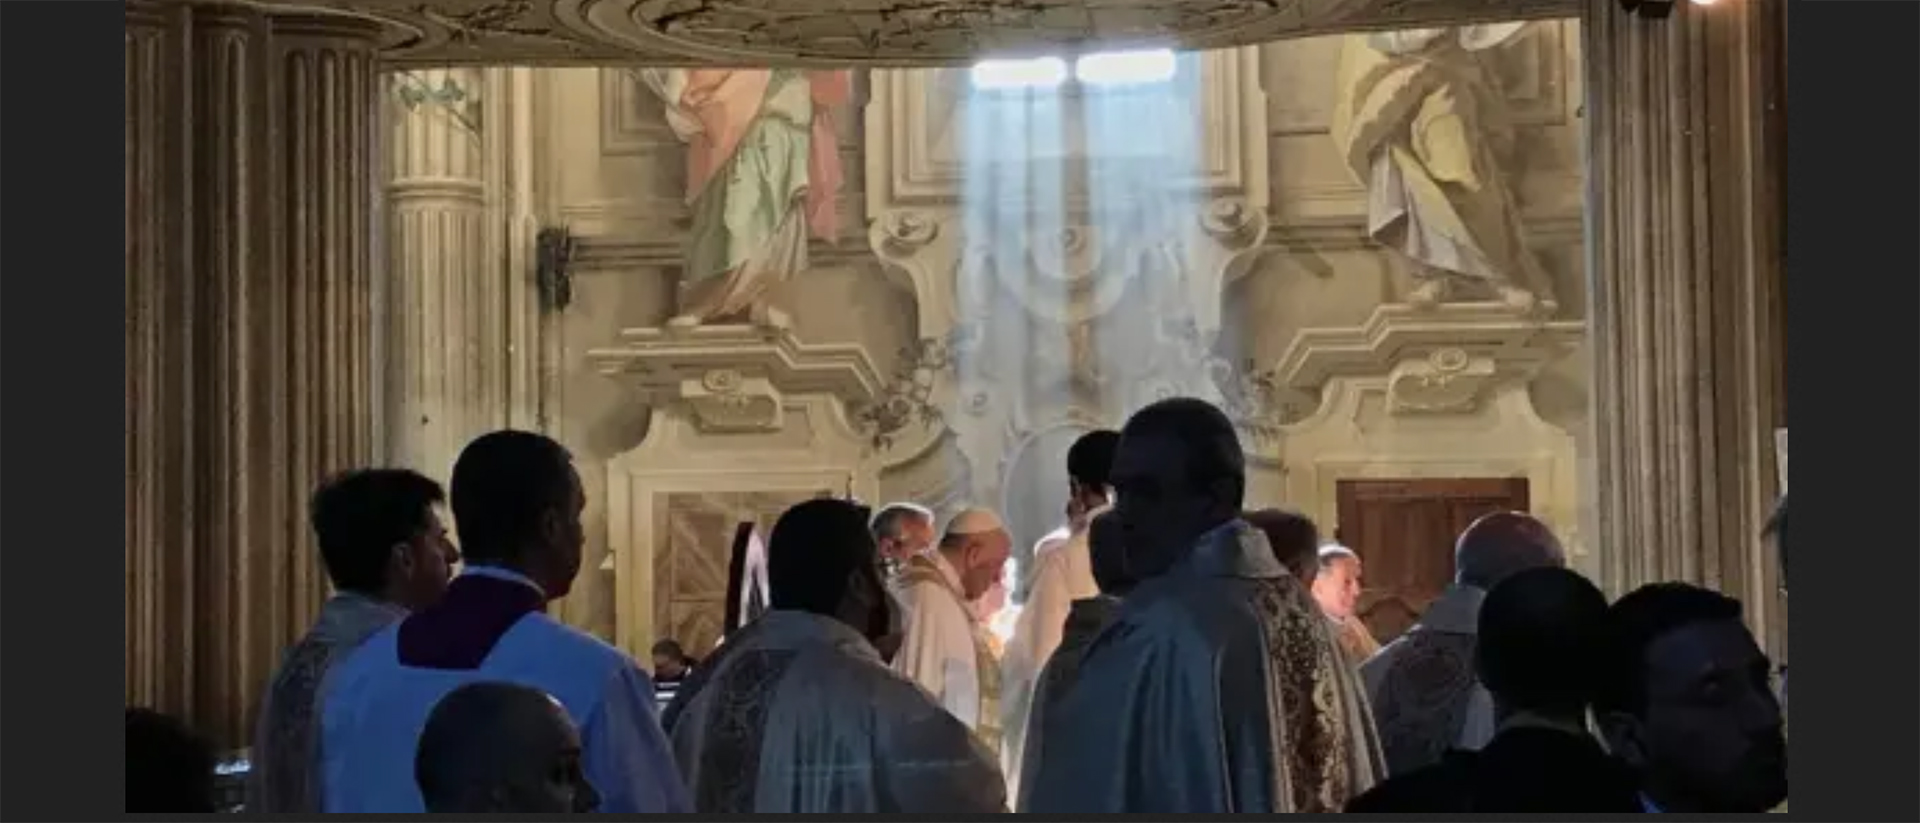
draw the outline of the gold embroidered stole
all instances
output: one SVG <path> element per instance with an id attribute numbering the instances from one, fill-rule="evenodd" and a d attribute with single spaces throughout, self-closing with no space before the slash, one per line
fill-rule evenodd
<path id="1" fill-rule="evenodd" d="M 923 582 L 933 584 L 949 594 L 968 619 L 974 648 L 980 706 L 974 729 L 975 734 L 995 753 L 1000 750 L 1003 733 L 1000 708 L 1001 672 L 998 659 L 994 656 L 986 628 L 975 617 L 964 595 L 933 559 L 925 555 L 916 555 L 907 561 L 901 573 L 901 580 L 906 587 Z"/>

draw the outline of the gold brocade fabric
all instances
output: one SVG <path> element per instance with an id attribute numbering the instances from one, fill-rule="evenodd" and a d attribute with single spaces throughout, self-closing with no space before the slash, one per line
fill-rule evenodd
<path id="1" fill-rule="evenodd" d="M 1274 664 L 1274 677 L 1269 680 L 1270 698 L 1278 708 L 1274 725 L 1276 758 L 1280 759 L 1278 795 L 1290 798 L 1292 813 L 1338 813 L 1362 788 L 1355 785 L 1349 736 L 1342 722 L 1340 686 L 1334 675 L 1336 667 L 1347 665 L 1336 645 L 1325 642 L 1323 620 L 1301 587 L 1289 578 L 1259 582 L 1255 591 L 1254 607 L 1265 629 L 1269 658 Z"/>
<path id="2" fill-rule="evenodd" d="M 1000 698 L 1002 687 L 1000 666 L 989 631 L 973 614 L 964 595 L 932 559 L 925 555 L 916 555 L 908 560 L 901 573 L 903 584 L 910 586 L 923 582 L 933 584 L 949 594 L 969 620 L 976 661 L 976 674 L 980 699 L 980 709 L 973 731 L 992 752 L 999 752 L 1002 741 Z"/>

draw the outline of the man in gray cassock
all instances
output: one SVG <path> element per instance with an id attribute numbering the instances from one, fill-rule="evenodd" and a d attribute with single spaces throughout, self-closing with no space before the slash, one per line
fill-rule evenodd
<path id="1" fill-rule="evenodd" d="M 913 682 L 889 669 L 871 642 L 888 632 L 890 608 L 864 509 L 847 501 L 818 498 L 790 508 L 774 525 L 768 547 L 769 612 L 735 634 L 687 680 L 661 720 L 697 811 L 704 813 L 991 813 L 1006 811 L 1006 788 L 995 756 L 973 738 L 968 728 Z"/>
<path id="2" fill-rule="evenodd" d="M 1559 541 L 1545 523 L 1519 512 L 1496 512 L 1477 519 L 1455 541 L 1455 582 L 1429 606 L 1418 623 L 1359 667 L 1380 734 L 1388 775 L 1399 775 L 1434 764 L 1450 749 L 1477 751 L 1495 734 L 1493 698 L 1481 684 L 1475 666 L 1478 613 L 1488 591 L 1513 574 L 1538 567 L 1565 567 L 1565 553 Z"/>
<path id="3" fill-rule="evenodd" d="M 1015 811 L 1026 812 L 1030 803 L 1032 779 L 1038 772 L 1044 749 L 1041 731 L 1049 707 L 1064 698 L 1077 680 L 1086 648 L 1113 619 L 1123 598 L 1135 583 L 1125 567 L 1123 535 L 1116 517 L 1104 511 L 1092 518 L 1085 529 L 1090 568 L 1098 593 L 1090 597 L 1073 600 L 1061 628 L 1059 642 L 1041 668 L 1035 682 L 1025 731 L 1021 781 L 1012 781 L 1018 795 Z"/>
<path id="4" fill-rule="evenodd" d="M 1088 647 L 1070 692 L 1046 710 L 1042 760 L 1027 792 L 1034 813 L 1320 813 L 1337 811 L 1378 779 L 1379 758 L 1369 710 L 1352 666 L 1344 660 L 1308 590 L 1278 562 L 1262 533 L 1239 519 L 1245 489 L 1244 456 L 1231 421 L 1217 408 L 1198 399 L 1176 398 L 1149 405 L 1127 421 L 1111 473 L 1129 568 L 1139 580 L 1110 624 Z"/>

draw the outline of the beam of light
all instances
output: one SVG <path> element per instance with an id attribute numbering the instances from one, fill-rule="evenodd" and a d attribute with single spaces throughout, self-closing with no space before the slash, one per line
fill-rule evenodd
<path id="1" fill-rule="evenodd" d="M 1024 61 L 991 61 L 975 68 L 962 106 L 961 189 L 960 216 L 965 247 L 955 274 L 955 320 L 960 325 L 978 327 L 978 351 L 956 353 L 955 375 L 981 375 L 998 402 L 1015 402 L 1049 392 L 1066 375 L 1037 363 L 1031 352 L 1066 332 L 1061 326 L 1029 322 L 1023 303 L 1065 304 L 1069 283 L 1039 273 L 1043 267 L 1053 269 L 1068 216 L 1068 181 L 1076 150 L 1068 137 L 1073 99 L 1063 91 L 1070 70 L 1065 60 L 1055 57 Z M 1020 513 L 1002 512 L 1013 524 L 1020 545 L 1008 582 L 1024 578 L 1025 551 L 1033 540 Z M 1002 480 L 1026 489 L 1065 489 L 1065 478 L 1015 478 L 1002 474 Z M 943 409 L 948 419 L 981 425 L 979 417 L 955 408 Z M 993 81 L 1012 77 L 1047 81 L 1023 87 L 993 86 Z M 1016 592 L 1009 592 L 1009 611 L 1017 615 Z M 1004 500 L 974 501 L 1000 509 Z M 1051 405 L 1028 399 L 1029 409 Z M 1015 289 L 1031 300 L 1015 299 Z M 1003 472 L 1001 467 L 985 467 L 984 471 Z"/>
<path id="2" fill-rule="evenodd" d="M 984 90 L 1041 89 L 1054 89 L 1066 81 L 1069 72 L 1066 62 L 1057 56 L 1019 59 L 989 59 L 977 63 L 971 68 L 970 77 L 973 87 Z"/>
<path id="3" fill-rule="evenodd" d="M 1175 77 L 1178 66 L 1176 55 L 1171 49 L 1096 52 L 1081 56 L 1074 62 L 1074 76 L 1079 83 L 1089 86 L 1118 86 L 1163 83 Z"/>
<path id="4" fill-rule="evenodd" d="M 1200 229 L 1196 180 L 1202 168 L 1198 59 L 1162 49 L 1088 54 L 1070 62 L 1057 57 L 983 61 L 965 74 L 961 123 L 959 219 L 965 250 L 955 273 L 954 320 L 977 329 L 976 351 L 956 353 L 955 374 L 975 376 L 994 401 L 1019 404 L 1011 413 L 1036 431 L 1059 426 L 1075 408 L 1117 425 L 1136 402 L 1139 388 L 1127 376 L 1136 366 L 1164 358 L 1153 330 L 1168 297 L 1184 305 L 1187 289 L 1179 251 Z M 1020 545 L 1009 581 L 1025 577 L 1026 547 L 1060 522 L 1065 483 L 1063 454 L 1072 434 L 1045 435 L 1044 455 L 1028 461 L 1009 453 L 996 471 L 1006 498 L 976 503 L 1003 507 Z M 950 419 L 984 426 L 994 419 L 945 408 Z M 1024 592 L 1005 611 L 1017 614 Z M 965 387 L 946 402 L 969 396 Z M 1083 368 L 1093 380 L 1076 381 Z"/>
<path id="5" fill-rule="evenodd" d="M 1153 329 L 1190 300 L 1187 273 L 1178 269 L 1183 247 L 1195 241 L 1203 199 L 1195 184 L 1203 168 L 1200 62 L 1196 55 L 1165 52 L 1162 58 L 1122 58 L 1109 65 L 1139 67 L 1166 59 L 1154 72 L 1165 76 L 1161 82 L 1084 85 L 1081 92 L 1087 162 L 1089 222 L 1099 236 L 1126 241 L 1105 254 L 1104 278 L 1128 278 L 1127 291 L 1105 310 L 1101 336 L 1091 343 L 1103 372 L 1119 376 L 1140 364 L 1163 360 Z M 1100 394 L 1100 413 L 1118 423 L 1137 399 L 1130 381 L 1112 379 Z"/>

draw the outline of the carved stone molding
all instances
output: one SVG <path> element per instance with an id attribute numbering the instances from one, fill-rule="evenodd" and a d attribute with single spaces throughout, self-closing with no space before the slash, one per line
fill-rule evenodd
<path id="1" fill-rule="evenodd" d="M 1592 194 L 1594 394 L 1599 544 L 1611 548 L 1602 579 L 1617 593 L 1657 580 L 1686 580 L 1742 597 L 1756 632 L 1782 642 L 1785 627 L 1772 624 L 1775 564 L 1757 537 L 1776 496 L 1771 436 L 1784 423 L 1781 252 L 1784 128 L 1785 2 L 1756 0 L 1710 6 L 1678 4 L 1669 19 L 1645 21 L 1622 11 L 1614 0 L 1590 0 L 1586 6 Z"/>
<path id="2" fill-rule="evenodd" d="M 863 348 L 850 344 L 805 344 L 787 331 L 770 331 L 752 327 L 719 325 L 671 332 L 648 328 L 623 331 L 619 346 L 589 350 L 586 358 L 601 373 L 624 378 L 638 389 L 641 403 L 683 411 L 701 434 L 728 434 L 780 431 L 784 425 L 784 408 L 789 396 L 814 395 L 833 398 L 844 406 L 858 407 L 871 402 L 883 392 L 884 383 Z"/>
<path id="3" fill-rule="evenodd" d="M 1301 392 L 1317 392 L 1335 378 L 1384 377 L 1390 413 L 1403 415 L 1472 414 L 1498 385 L 1525 381 L 1584 337 L 1585 325 L 1577 321 L 1539 321 L 1498 303 L 1457 303 L 1422 309 L 1399 305 L 1382 305 L 1362 327 L 1302 330 L 1289 345 L 1274 368 L 1282 385 Z"/>
<path id="4" fill-rule="evenodd" d="M 1092 3 L 1081 0 L 954 0 L 932 3 L 913 0 L 713 0 L 693 4 L 662 0 L 266 0 L 271 5 L 348 9 L 388 23 L 383 56 L 396 66 L 495 63 L 797 65 L 822 67 L 954 65 L 987 53 L 1082 48 L 1092 44 L 1168 43 L 1190 49 L 1212 49 L 1341 31 L 1567 16 L 1577 13 L 1577 0 L 1214 0 L 1173 4 L 1144 2 Z"/>
<path id="5" fill-rule="evenodd" d="M 378 26 L 361 19 L 317 14 L 264 14 L 244 6 L 133 2 L 126 3 L 127 270 L 126 700 L 178 714 L 226 747 L 244 743 L 261 688 L 289 642 L 306 630 L 327 590 L 304 517 L 307 499 L 323 477 L 373 461 L 377 433 L 373 260 Z"/>

